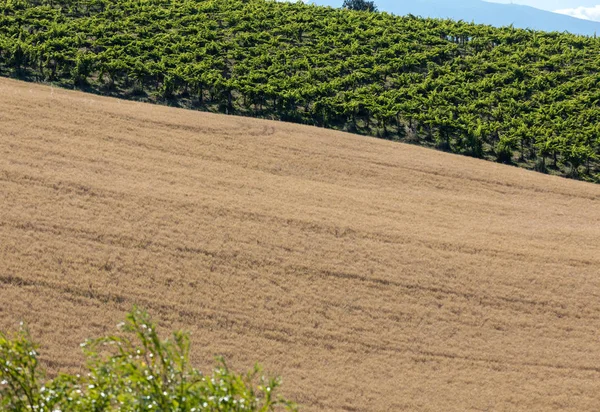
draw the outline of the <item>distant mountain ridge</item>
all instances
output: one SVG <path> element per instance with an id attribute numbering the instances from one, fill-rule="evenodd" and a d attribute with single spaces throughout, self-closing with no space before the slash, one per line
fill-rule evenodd
<path id="1" fill-rule="evenodd" d="M 417 16 L 439 18 L 447 18 L 491 25 L 496 27 L 513 25 L 518 28 L 529 28 L 537 30 L 562 32 L 567 31 L 571 33 L 592 36 L 596 33 L 600 34 L 600 22 L 586 20 L 538 9 L 533 7 L 514 4 L 506 4 L 492 3 L 479 0 L 466 0 L 451 2 L 444 0 L 375 0 L 379 10 L 400 15 L 411 14 Z M 314 0 L 316 4 L 340 7 L 343 0 Z"/>

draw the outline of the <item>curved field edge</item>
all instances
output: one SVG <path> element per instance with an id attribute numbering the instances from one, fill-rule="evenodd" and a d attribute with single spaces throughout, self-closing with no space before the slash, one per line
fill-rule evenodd
<path id="1" fill-rule="evenodd" d="M 0 3 L 0 75 L 43 81 L 114 96 L 216 112 L 284 120 L 371 135 L 423 145 L 554 174 L 597 182 L 600 174 L 600 120 L 598 83 L 600 40 L 592 37 L 485 26 L 444 20 L 397 17 L 384 13 L 364 13 L 295 3 L 258 0 L 167 1 L 107 0 L 76 1 L 66 0 L 21 0 Z"/>
<path id="2" fill-rule="evenodd" d="M 257 362 L 284 379 L 282 393 L 308 410 L 471 410 L 597 410 L 600 355 L 597 334 L 600 323 L 599 186 L 397 143 L 286 123 L 211 114 L 124 101 L 0 78 L 0 329 L 15 329 L 23 319 L 42 346 L 43 361 L 52 370 L 78 371 L 80 344 L 85 338 L 110 333 L 134 303 L 147 308 L 162 330 L 191 330 L 193 363 L 208 371 L 213 355 L 223 355 L 235 370 L 248 370 Z"/>

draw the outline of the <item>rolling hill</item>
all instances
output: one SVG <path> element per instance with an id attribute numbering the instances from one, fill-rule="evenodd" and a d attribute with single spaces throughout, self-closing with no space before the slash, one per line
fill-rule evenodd
<path id="1" fill-rule="evenodd" d="M 120 100 L 4 79 L 0 83 L 0 330 L 14 330 L 23 319 L 42 346 L 43 359 L 53 371 L 78 369 L 81 341 L 110 332 L 135 303 L 148 309 L 164 331 L 182 328 L 192 331 L 194 360 L 199 366 L 212 364 L 212 356 L 222 353 L 236 369 L 247 369 L 256 361 L 284 378 L 283 392 L 309 410 L 446 410 L 597 410 L 600 400 L 600 349 L 597 332 L 600 327 L 600 186 L 417 147 L 323 129 L 279 122 L 211 114 Z"/>
<path id="2" fill-rule="evenodd" d="M 425 17 L 460 20 L 499 27 L 512 25 L 517 28 L 561 32 L 566 31 L 575 34 L 590 36 L 600 33 L 600 22 L 586 20 L 518 4 L 506 4 L 494 3 L 478 0 L 463 0 L 459 1 L 439 0 L 376 0 L 379 10 L 401 15 L 411 14 Z M 343 2 L 330 0 L 319 0 L 314 3 L 338 7 Z"/>
<path id="3" fill-rule="evenodd" d="M 0 3 L 0 75 L 135 100 L 208 111 L 313 125 L 411 143 L 583 180 L 600 182 L 600 59 L 600 39 L 563 33 L 536 32 L 508 27 L 500 28 L 457 21 L 394 16 L 386 13 L 368 13 L 310 5 L 259 0 L 145 0 L 92 0 L 85 2 L 66 0 L 27 0 Z"/>

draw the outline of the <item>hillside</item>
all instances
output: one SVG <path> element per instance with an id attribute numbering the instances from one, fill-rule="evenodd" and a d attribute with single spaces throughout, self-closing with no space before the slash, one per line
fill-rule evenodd
<path id="1" fill-rule="evenodd" d="M 600 186 L 403 144 L 293 124 L 196 112 L 132 102 L 0 79 L 0 330 L 15 329 L 21 319 L 27 322 L 51 370 L 74 369 L 80 360 L 80 341 L 110 332 L 134 303 L 147 308 L 164 331 L 183 328 L 192 331 L 194 361 L 201 367 L 212 364 L 212 355 L 223 354 L 241 371 L 258 362 L 284 378 L 283 393 L 309 410 L 525 410 L 596 410 L 600 402 L 600 347 L 597 336 L 600 325 Z"/>
<path id="2" fill-rule="evenodd" d="M 497 27 L 513 25 L 515 28 L 562 32 L 567 31 L 574 34 L 593 36 L 600 31 L 600 22 L 591 21 L 517 4 L 508 4 L 492 3 L 481 0 L 463 0 L 459 1 L 441 0 L 377 0 L 376 3 L 380 11 L 384 11 L 400 15 L 411 14 L 417 16 L 458 20 L 480 24 L 487 24 Z M 332 0 L 315 0 L 317 4 L 339 7 L 342 1 Z"/>
<path id="3" fill-rule="evenodd" d="M 42 82 L 125 98 L 223 113 L 283 120 L 383 137 L 584 180 L 600 182 L 599 38 L 502 28 L 446 20 L 397 17 L 384 13 L 366 13 L 307 5 L 260 0 L 147 0 L 94 0 L 83 2 L 67 0 L 23 0 L 0 3 L 0 75 Z"/>

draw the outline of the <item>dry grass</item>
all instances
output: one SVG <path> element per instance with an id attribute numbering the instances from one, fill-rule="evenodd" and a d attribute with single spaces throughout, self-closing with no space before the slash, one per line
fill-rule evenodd
<path id="1" fill-rule="evenodd" d="M 208 366 L 215 354 L 224 354 L 238 370 L 248 368 L 256 361 L 285 378 L 283 392 L 307 409 L 463 411 L 468 410 L 599 410 L 600 404 L 600 187 L 416 147 L 296 125 L 206 114 L 99 97 L 2 79 L 0 83 L 0 329 L 15 328 L 21 318 L 28 323 L 52 370 L 76 369 L 80 360 L 78 344 L 87 337 L 108 333 L 134 303 L 144 306 L 166 329 L 182 328 L 192 331 L 197 363 Z"/>

